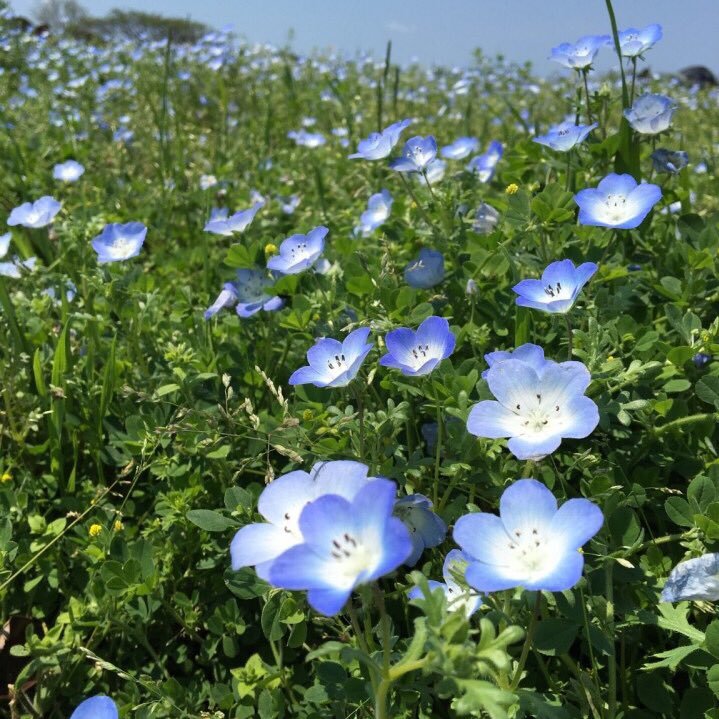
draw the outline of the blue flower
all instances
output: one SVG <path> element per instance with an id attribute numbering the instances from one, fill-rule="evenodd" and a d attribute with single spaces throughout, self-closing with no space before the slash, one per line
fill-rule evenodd
<path id="1" fill-rule="evenodd" d="M 609 36 L 603 35 L 601 36 L 585 36 L 581 38 L 574 44 L 568 43 L 563 43 L 553 48 L 549 59 L 557 62 L 567 68 L 572 69 L 579 70 L 590 67 L 597 53 L 601 46 L 606 44 Z"/>
<path id="2" fill-rule="evenodd" d="M 61 203 L 50 196 L 44 196 L 34 202 L 26 202 L 12 210 L 7 221 L 8 226 L 15 226 L 19 225 L 28 228 L 41 228 L 46 226 L 52 222 L 54 218 L 61 208 Z"/>
<path id="3" fill-rule="evenodd" d="M 266 291 L 274 282 L 260 269 L 238 269 L 235 283 L 225 283 L 222 290 L 214 302 L 204 313 L 204 318 L 208 319 L 215 315 L 223 308 L 235 304 L 237 314 L 243 318 L 249 318 L 261 310 L 268 311 L 275 311 L 281 309 L 284 305 L 284 300 L 280 297 L 271 295 Z"/>
<path id="4" fill-rule="evenodd" d="M 427 166 L 422 174 L 416 174 L 415 177 L 418 182 L 428 185 L 436 184 L 442 180 L 445 174 L 447 163 L 439 158 L 434 158 Z"/>
<path id="5" fill-rule="evenodd" d="M 689 157 L 685 151 L 674 151 L 663 148 L 659 148 L 652 153 L 651 157 L 655 171 L 660 172 L 666 172 L 672 174 L 676 174 L 682 169 L 688 165 Z"/>
<path id="6" fill-rule="evenodd" d="M 432 316 L 425 319 L 416 331 L 403 327 L 390 331 L 385 338 L 388 353 L 382 356 L 379 361 L 382 366 L 398 369 L 406 376 L 420 376 L 428 374 L 444 359 L 450 356 L 454 350 L 456 338 L 450 329 L 448 321 L 441 317 Z"/>
<path id="7" fill-rule="evenodd" d="M 442 282 L 444 278 L 444 267 L 443 256 L 440 252 L 426 248 L 422 248 L 419 253 L 418 257 L 407 265 L 404 270 L 404 278 L 409 286 L 419 289 L 428 289 Z"/>
<path id="8" fill-rule="evenodd" d="M 69 160 L 65 162 L 55 165 L 53 171 L 53 178 L 59 180 L 66 182 L 75 182 L 82 176 L 85 171 L 83 165 L 73 160 Z"/>
<path id="9" fill-rule="evenodd" d="M 714 601 L 719 600 L 719 553 L 710 553 L 678 563 L 672 570 L 661 593 L 661 600 L 665 602 L 674 602 L 695 600 Z"/>
<path id="10" fill-rule="evenodd" d="M 349 155 L 350 160 L 360 158 L 368 160 L 376 160 L 386 158 L 397 143 L 404 129 L 411 124 L 411 120 L 406 119 L 401 121 L 394 123 L 386 128 L 380 133 L 375 132 L 370 134 L 367 139 L 361 140 L 358 144 L 358 152 Z"/>
<path id="11" fill-rule="evenodd" d="M 281 309 L 284 305 L 284 300 L 278 296 L 272 296 L 266 290 L 273 285 L 273 281 L 265 275 L 263 271 L 254 269 L 238 269 L 237 274 L 237 279 L 235 283 L 237 298 L 236 313 L 243 318 L 249 318 L 261 310 L 268 311 L 275 311 Z"/>
<path id="12" fill-rule="evenodd" d="M 447 527 L 444 521 L 432 511 L 432 502 L 422 494 L 413 494 L 398 499 L 395 503 L 394 513 L 409 529 L 413 548 L 412 552 L 404 562 L 408 566 L 414 566 L 418 560 L 425 548 L 432 548 L 441 544 L 446 535 Z"/>
<path id="13" fill-rule="evenodd" d="M 248 209 L 239 211 L 227 218 L 227 211 L 219 211 L 213 210 L 209 221 L 204 227 L 204 231 L 221 235 L 230 235 L 237 232 L 242 232 L 250 225 L 259 209 L 264 205 L 264 202 L 258 202 Z"/>
<path id="14" fill-rule="evenodd" d="M 503 145 L 497 140 L 490 142 L 487 151 L 483 154 L 472 158 L 466 167 L 468 171 L 478 175 L 480 182 L 485 183 L 490 181 L 494 175 L 497 165 L 503 154 Z"/>
<path id="15" fill-rule="evenodd" d="M 479 143 L 478 139 L 474 137 L 460 137 L 452 143 L 441 148 L 441 155 L 447 159 L 456 160 L 465 158 L 478 149 Z"/>
<path id="16" fill-rule="evenodd" d="M 71 715 L 70 719 L 118 719 L 118 710 L 114 701 L 108 697 L 103 695 L 98 695 L 87 699 L 79 704 Z"/>
<path id="17" fill-rule="evenodd" d="M 91 245 L 98 255 L 98 263 L 104 263 L 127 260 L 138 255 L 146 237 L 147 229 L 145 225 L 139 222 L 131 222 L 126 224 L 113 223 L 106 225 L 101 233 L 91 241 Z"/>
<path id="18" fill-rule="evenodd" d="M 314 346 L 307 351 L 307 359 L 310 364 L 297 370 L 290 376 L 289 385 L 306 384 L 310 383 L 317 387 L 337 387 L 346 386 L 356 375 L 360 367 L 373 345 L 366 342 L 370 332 L 369 328 L 359 328 L 352 332 L 341 342 L 331 338 L 323 338 L 318 340 Z"/>
<path id="19" fill-rule="evenodd" d="M 315 148 L 325 144 L 327 139 L 320 133 L 311 133 L 304 130 L 298 131 L 290 131 L 287 133 L 287 137 L 294 140 L 297 145 L 311 148 Z"/>
<path id="20" fill-rule="evenodd" d="M 467 422 L 467 430 L 476 436 L 496 439 L 509 437 L 508 448 L 519 460 L 537 460 L 555 451 L 560 445 L 563 438 L 585 438 L 594 430 L 599 420 L 597 404 L 583 394 L 591 381 L 591 375 L 582 363 L 573 361 L 561 363 L 547 362 L 537 371 L 532 365 L 517 359 L 508 359 L 493 364 L 486 375 L 486 380 L 496 400 L 484 400 L 475 405 L 470 412 Z"/>
<path id="21" fill-rule="evenodd" d="M 269 582 L 277 587 L 294 590 L 308 590 L 308 602 L 316 611 L 328 616 L 336 615 L 345 604 L 354 588 L 379 578 L 394 570 L 405 561 L 412 551 L 412 543 L 406 526 L 392 514 L 396 491 L 395 483 L 385 479 L 376 479 L 361 489 L 351 501 L 333 494 L 321 496 L 303 509 L 298 523 L 304 543 L 292 547 L 274 560 L 269 571 Z"/>
<path id="22" fill-rule="evenodd" d="M 634 130 L 642 134 L 656 134 L 668 129 L 676 106 L 668 97 L 656 94 L 644 94 L 635 100 L 631 108 L 625 109 L 623 113 L 625 117 Z"/>
<path id="23" fill-rule="evenodd" d="M 508 359 L 514 359 L 522 361 L 529 365 L 538 373 L 542 371 L 547 364 L 554 363 L 553 360 L 545 359 L 543 347 L 537 345 L 526 343 L 511 351 L 495 351 L 484 355 L 484 358 L 490 368 L 495 364 Z M 482 378 L 486 379 L 489 369 L 482 371 Z"/>
<path id="24" fill-rule="evenodd" d="M 692 361 L 696 368 L 700 369 L 704 367 L 712 360 L 712 356 L 703 352 L 699 352 L 692 357 Z"/>
<path id="25" fill-rule="evenodd" d="M 312 267 L 320 257 L 324 249 L 325 238 L 329 230 L 323 226 L 317 226 L 306 235 L 300 234 L 292 235 L 281 243 L 278 254 L 268 259 L 267 265 L 268 269 L 287 275 L 298 274 Z"/>
<path id="26" fill-rule="evenodd" d="M 477 611 L 482 604 L 482 600 L 478 593 L 467 587 L 459 585 L 453 576 L 459 574 L 464 575 L 471 558 L 459 549 L 453 549 L 447 554 L 443 566 L 443 572 L 444 584 L 433 580 L 428 581 L 430 591 L 440 588 L 444 593 L 447 600 L 447 610 L 452 611 L 462 611 L 467 619 Z M 409 599 L 421 599 L 423 595 L 420 587 L 415 587 L 409 593 Z"/>
<path id="27" fill-rule="evenodd" d="M 574 263 L 569 259 L 554 262 L 547 266 L 542 275 L 541 280 L 535 279 L 524 279 L 512 288 L 517 295 L 516 305 L 536 309 L 550 313 L 566 313 L 571 309 L 579 294 L 584 286 L 599 268 L 596 264 L 590 262 L 584 263 L 575 268 Z"/>
<path id="28" fill-rule="evenodd" d="M 437 144 L 435 138 L 431 136 L 424 137 L 420 136 L 415 136 L 407 141 L 403 148 L 401 157 L 392 160 L 389 164 L 390 168 L 400 172 L 420 172 L 424 171 L 429 163 L 436 158 L 437 150 Z"/>
<path id="29" fill-rule="evenodd" d="M 582 498 L 569 499 L 559 508 L 551 491 L 535 479 L 520 479 L 511 484 L 503 493 L 500 499 L 499 516 L 487 513 L 472 513 L 460 517 L 454 527 L 453 538 L 469 558 L 465 576 L 468 584 L 481 592 L 491 592 L 520 587 L 530 590 L 561 591 L 571 589 L 581 578 L 585 562 L 580 548 L 598 532 L 603 523 L 603 516 L 599 507 L 589 500 Z"/>
<path id="30" fill-rule="evenodd" d="M 641 29 L 631 28 L 618 32 L 618 36 L 621 54 L 625 57 L 637 57 L 641 55 L 655 44 L 661 39 L 663 34 L 661 25 L 657 24 L 653 24 Z M 609 38 L 607 44 L 614 47 L 613 39 Z"/>
<path id="31" fill-rule="evenodd" d="M 374 194 L 368 199 L 367 210 L 361 214 L 359 225 L 355 229 L 355 234 L 360 234 L 364 237 L 371 235 L 374 231 L 386 221 L 390 215 L 393 199 L 388 190 L 384 189 L 379 193 Z"/>
<path id="32" fill-rule="evenodd" d="M 491 233 L 495 228 L 499 222 L 500 216 L 497 210 L 487 203 L 482 203 L 477 210 L 475 214 L 475 218 L 472 227 L 473 231 L 482 235 Z"/>
<path id="33" fill-rule="evenodd" d="M 577 145 L 583 142 L 591 131 L 597 127 L 599 123 L 594 123 L 590 125 L 576 125 L 571 121 L 565 121 L 553 127 L 544 135 L 533 138 L 534 142 L 547 146 L 556 151 L 566 152 L 572 149 Z"/>
<path id="34" fill-rule="evenodd" d="M 633 229 L 640 225 L 656 203 L 662 198 L 660 186 L 646 183 L 639 184 L 631 175 L 610 173 L 594 188 L 583 189 L 576 194 L 574 199 L 580 209 L 578 217 L 579 224 L 623 229 Z"/>
<path id="35" fill-rule="evenodd" d="M 300 514 L 305 506 L 324 494 L 331 493 L 351 501 L 360 489 L 376 478 L 368 476 L 368 467 L 358 462 L 350 461 L 317 462 L 309 473 L 299 470 L 282 475 L 270 483 L 263 491 L 258 500 L 258 511 L 267 522 L 249 524 L 238 530 L 231 543 L 230 549 L 232 568 L 237 570 L 245 566 L 254 566 L 258 576 L 268 581 L 270 567 L 273 561 L 290 547 L 303 542 L 299 524 Z"/>
<path id="36" fill-rule="evenodd" d="M 293 214 L 299 205 L 301 201 L 299 195 L 294 194 L 287 198 L 278 198 L 281 204 L 281 209 L 284 214 Z"/>

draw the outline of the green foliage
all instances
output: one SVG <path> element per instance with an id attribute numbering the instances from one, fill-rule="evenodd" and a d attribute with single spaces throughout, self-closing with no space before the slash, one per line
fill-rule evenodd
<path id="1" fill-rule="evenodd" d="M 64 207 L 49 230 L 12 229 L 12 255 L 39 257 L 36 271 L 18 278 L 0 277 L 0 599 L 9 638 L 0 648 L 0 696 L 9 680 L 16 693 L 13 719 L 67 717 L 82 696 L 105 692 L 117 699 L 123 719 L 372 717 L 378 694 L 392 719 L 468 716 L 562 719 L 716 718 L 719 698 L 719 625 L 708 602 L 662 604 L 658 592 L 677 561 L 719 549 L 719 364 L 718 302 L 719 194 L 715 160 L 716 98 L 706 91 L 682 95 L 674 132 L 661 143 L 688 150 L 693 165 L 705 160 L 709 172 L 658 177 L 651 168 L 652 143 L 628 132 L 609 83 L 588 99 L 601 127 L 567 160 L 532 143 L 526 127 L 543 129 L 575 109 L 575 79 L 543 83 L 525 69 L 479 56 L 466 95 L 449 91 L 463 76 L 446 69 L 399 68 L 388 55 L 382 67 L 247 48 L 227 54 L 220 69 L 208 66 L 209 41 L 196 53 L 175 48 L 205 31 L 194 24 L 119 11 L 83 26 L 89 33 L 173 37 L 170 49 L 150 47 L 134 58 L 124 40 L 95 53 L 3 26 L 0 95 L 0 213 L 48 193 L 61 199 Z M 451 541 L 423 554 L 415 573 L 405 568 L 354 594 L 353 606 L 332 619 L 312 614 L 302 594 L 273 590 L 249 568 L 231 571 L 228 547 L 237 528 L 257 520 L 257 496 L 275 477 L 321 460 L 351 458 L 396 481 L 402 493 L 423 492 L 450 527 L 466 511 L 494 511 L 506 483 L 531 472 L 562 500 L 585 496 L 600 505 L 607 521 L 585 550 L 586 570 L 579 585 L 563 593 L 501 592 L 488 598 L 469 622 L 425 582 L 438 578 Z M 549 358 L 581 360 L 593 374 L 589 394 L 601 409 L 598 429 L 530 467 L 513 459 L 502 440 L 476 439 L 465 431 L 469 408 L 489 396 L 483 354 L 526 342 L 542 344 Z M 346 128 L 351 148 L 372 130 L 403 117 L 416 117 L 413 134 L 434 134 L 441 146 L 464 134 L 502 141 L 506 151 L 493 181 L 483 184 L 454 164 L 431 190 L 411 179 L 414 199 L 385 164 L 351 161 L 332 129 Z M 287 300 L 283 311 L 242 319 L 229 309 L 206 322 L 201 315 L 236 268 L 260 265 L 284 237 L 327 223 L 329 272 L 279 278 L 274 289 Z M 574 191 L 594 185 L 617 165 L 662 185 L 662 207 L 678 201 L 678 213 L 657 212 L 636 230 L 617 232 L 575 224 Z M 359 325 L 372 326 L 375 347 L 356 382 L 347 389 L 289 388 L 287 381 L 317 336 L 339 337 Z M 572 312 L 572 349 L 564 322 L 514 305 L 512 285 L 562 257 L 601 265 Z M 431 314 L 447 317 L 458 340 L 455 353 L 422 381 L 377 366 L 383 335 L 396 326 L 415 326 Z M 134 261 L 98 266 L 89 244 L 107 222 L 147 223 L 147 244 Z M 201 232 L 212 207 L 249 208 L 253 188 L 268 201 L 241 237 L 220 237 Z M 402 270 L 423 246 L 444 252 L 446 280 L 428 291 L 407 287 Z M 352 234 L 368 197 L 384 186 L 395 196 L 390 219 L 368 239 Z M 287 137 L 310 115 L 329 142 L 316 149 L 296 147 Z M 486 236 L 473 232 L 473 209 L 486 200 L 501 213 L 498 227 Z M 80 182 L 58 186 L 51 166 L 70 157 L 86 165 Z M 292 216 L 283 212 L 276 197 L 297 193 L 302 201 Z M 443 418 L 442 443 L 427 441 L 438 414 Z M 643 90 L 664 92 L 663 79 L 641 81 Z M 136 133 L 128 143 L 113 136 L 124 125 Z M 408 603 L 407 592 L 418 584 L 424 597 Z M 63 292 L 69 279 L 78 290 L 72 301 Z M 701 352 L 713 359 L 703 367 L 692 360 Z M 219 184 L 200 189 L 208 174 Z"/>

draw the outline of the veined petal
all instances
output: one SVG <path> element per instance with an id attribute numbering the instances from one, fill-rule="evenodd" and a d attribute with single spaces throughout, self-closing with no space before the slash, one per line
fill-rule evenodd
<path id="1" fill-rule="evenodd" d="M 476 404 L 470 412 L 467 422 L 467 428 L 470 433 L 478 437 L 496 439 L 510 437 L 522 431 L 522 419 L 517 415 L 495 400 L 483 400 Z"/>
<path id="2" fill-rule="evenodd" d="M 272 561 L 289 548 L 301 542 L 301 537 L 284 531 L 282 527 L 271 524 L 259 523 L 254 523 L 241 528 L 235 535 L 230 546 L 232 569 L 237 570 L 245 566 L 253 566 Z"/>
<path id="3" fill-rule="evenodd" d="M 551 520 L 550 533 L 556 542 L 563 545 L 569 550 L 580 548 L 599 531 L 604 522 L 604 518 L 601 510 L 595 503 L 583 498 L 574 498 L 566 501 L 559 509 Z"/>
<path id="4" fill-rule="evenodd" d="M 521 479 L 512 483 L 503 493 L 500 500 L 500 516 L 509 536 L 514 536 L 517 531 L 521 534 L 531 534 L 533 530 L 544 530 L 551 522 L 557 510 L 557 502 L 552 492 L 541 483 L 533 479 Z"/>

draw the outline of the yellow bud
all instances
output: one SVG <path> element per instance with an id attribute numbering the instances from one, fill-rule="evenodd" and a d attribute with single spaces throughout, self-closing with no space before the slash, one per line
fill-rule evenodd
<path id="1" fill-rule="evenodd" d="M 307 422 L 311 421 L 314 417 L 314 415 L 311 409 L 305 409 L 303 413 L 303 419 L 306 423 Z"/>
<path id="2" fill-rule="evenodd" d="M 607 358 L 607 360 L 608 362 L 614 360 L 614 356 L 613 355 L 609 355 Z"/>
<path id="3" fill-rule="evenodd" d="M 505 192 L 506 194 L 510 195 L 514 194 L 519 190 L 519 186 L 515 183 L 511 183 L 506 187 Z"/>
<path id="4" fill-rule="evenodd" d="M 320 319 L 320 315 L 319 313 L 315 313 L 313 316 L 313 320 L 315 321 L 319 321 Z"/>
<path id="5" fill-rule="evenodd" d="M 102 526 L 96 523 L 91 525 L 89 529 L 89 533 L 90 537 L 95 537 L 99 535 L 102 531 Z"/>
<path id="6" fill-rule="evenodd" d="M 269 243 L 265 245 L 264 251 L 266 256 L 272 255 L 276 253 L 278 249 L 276 245 L 272 243 Z"/>
<path id="7" fill-rule="evenodd" d="M 113 529 L 115 532 L 119 532 L 123 530 L 125 528 L 124 527 L 123 523 L 119 520 L 115 520 L 114 524 L 113 525 Z"/>
<path id="8" fill-rule="evenodd" d="M 0 475 L 0 482 L 4 483 L 6 482 L 10 482 L 12 479 L 12 475 L 7 471 Z"/>

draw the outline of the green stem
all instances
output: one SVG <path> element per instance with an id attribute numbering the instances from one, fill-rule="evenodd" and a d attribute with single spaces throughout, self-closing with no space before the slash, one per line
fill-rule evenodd
<path id="1" fill-rule="evenodd" d="M 620 70 L 621 74 L 623 107 L 625 109 L 630 107 L 629 97 L 623 63 L 623 58 L 621 52 L 621 47 L 619 41 L 617 25 L 615 16 L 611 0 L 605 0 L 607 9 L 609 15 L 615 49 L 619 60 Z"/>
<path id="2" fill-rule="evenodd" d="M 631 58 L 633 68 L 632 75 L 631 88 L 630 101 L 632 105 L 634 100 L 635 94 L 635 88 L 637 65 L 637 60 L 636 56 Z"/>
<path id="3" fill-rule="evenodd" d="M 437 432 L 437 438 L 435 454 L 434 482 L 433 485 L 433 502 L 435 506 L 437 505 L 439 492 L 440 471 L 441 463 L 441 457 L 443 441 L 443 417 L 440 403 L 436 401 L 436 407 L 437 423 L 438 427 Z"/>
<path id="4" fill-rule="evenodd" d="M 510 686 L 510 691 L 516 690 L 520 682 L 538 624 L 539 614 L 541 599 L 541 591 L 537 591 L 535 601 L 532 612 L 532 615 L 515 673 Z"/>
<path id="5" fill-rule="evenodd" d="M 719 413 L 704 413 L 682 417 L 669 422 L 659 427 L 653 427 L 652 431 L 656 435 L 661 434 L 671 429 L 683 428 L 689 425 L 696 424 L 709 420 L 715 420 L 719 419 Z"/>
<path id="6" fill-rule="evenodd" d="M 420 203 L 409 182 L 403 173 L 399 173 L 402 180 L 411 198 L 419 209 L 423 217 L 438 238 L 441 236 L 438 229 L 434 224 L 428 214 L 423 204 Z"/>
<path id="7" fill-rule="evenodd" d="M 588 124 L 592 125 L 592 115 L 591 111 L 589 91 L 588 86 L 588 68 L 583 68 L 582 73 L 586 99 Z"/>
<path id="8" fill-rule="evenodd" d="M 568 311 L 565 315 L 565 319 L 567 330 L 568 352 L 568 360 L 572 360 L 573 352 L 573 334 L 570 315 Z"/>
<path id="9" fill-rule="evenodd" d="M 612 638 L 612 648 L 607 661 L 608 678 L 607 685 L 607 704 L 608 708 L 607 713 L 607 719 L 614 719 L 616 712 L 617 684 L 617 670 L 615 636 L 614 600 L 613 591 L 613 576 L 614 560 L 609 560 L 605 566 L 605 585 L 606 607 L 606 626 L 608 633 Z"/>

